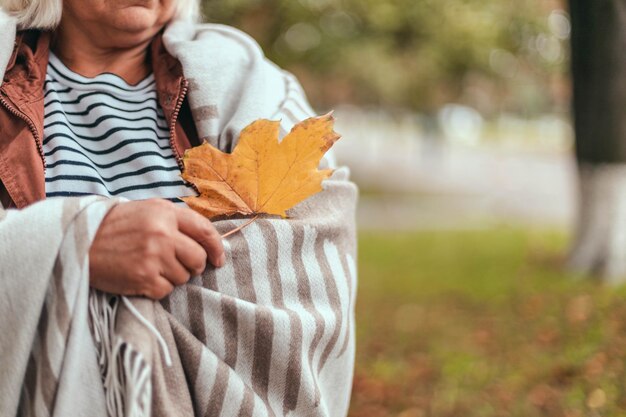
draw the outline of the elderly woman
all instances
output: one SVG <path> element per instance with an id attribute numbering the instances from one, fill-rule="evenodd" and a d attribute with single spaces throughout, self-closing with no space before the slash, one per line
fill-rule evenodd
<path id="1" fill-rule="evenodd" d="M 0 0 L 0 122 L 0 224 L 0 352 L 0 415 L 107 416 L 145 415 L 340 416 L 347 412 L 353 359 L 353 300 L 355 283 L 353 210 L 356 192 L 344 169 L 337 169 L 323 192 L 289 211 L 290 220 L 263 219 L 223 243 L 220 234 L 237 226 L 238 220 L 213 222 L 186 208 L 177 197 L 194 195 L 194 189 L 180 179 L 183 151 L 205 141 L 229 153 L 241 129 L 257 118 L 281 120 L 281 136 L 312 113 L 296 80 L 266 60 L 255 42 L 237 30 L 219 25 L 200 25 L 198 0 Z"/>

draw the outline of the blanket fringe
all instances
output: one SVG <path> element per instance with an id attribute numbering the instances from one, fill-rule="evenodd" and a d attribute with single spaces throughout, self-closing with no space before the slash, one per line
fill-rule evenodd
<path id="1" fill-rule="evenodd" d="M 119 297 L 106 294 L 92 290 L 89 299 L 89 312 L 92 334 L 98 350 L 97 354 L 101 373 L 104 383 L 107 412 L 110 417 L 147 417 L 151 416 L 152 390 L 152 372 L 151 367 L 142 353 L 115 334 L 115 323 L 120 301 Z"/>

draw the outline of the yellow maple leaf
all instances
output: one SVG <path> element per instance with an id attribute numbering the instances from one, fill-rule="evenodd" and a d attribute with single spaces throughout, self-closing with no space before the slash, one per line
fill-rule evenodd
<path id="1" fill-rule="evenodd" d="M 280 122 L 261 119 L 252 123 L 241 132 L 238 143 L 231 154 L 225 153 L 206 143 L 186 151 L 183 157 L 184 168 L 181 178 L 195 185 L 200 193 L 197 197 L 182 197 L 189 207 L 209 218 L 225 215 L 242 214 L 246 215 L 265 213 L 286 217 L 286 211 L 301 201 L 322 190 L 321 182 L 332 174 L 332 170 L 317 170 L 322 157 L 340 137 L 333 129 L 334 118 L 329 114 L 324 116 L 310 118 L 298 123 L 282 141 L 278 140 Z"/>

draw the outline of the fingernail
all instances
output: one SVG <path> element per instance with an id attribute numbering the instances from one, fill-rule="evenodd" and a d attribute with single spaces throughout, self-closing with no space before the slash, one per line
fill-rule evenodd
<path id="1" fill-rule="evenodd" d="M 218 260 L 217 265 L 219 267 L 220 267 L 224 266 L 226 258 L 225 255 L 225 253 L 222 253 Z"/>

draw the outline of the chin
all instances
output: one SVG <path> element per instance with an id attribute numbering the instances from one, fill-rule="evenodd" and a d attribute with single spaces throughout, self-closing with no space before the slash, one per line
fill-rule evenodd
<path id="1" fill-rule="evenodd" d="M 142 33 L 149 32 L 154 32 L 158 31 L 160 25 L 158 21 L 158 13 L 155 11 L 145 7 L 137 6 L 121 9 L 115 18 L 111 19 L 112 26 L 114 26 L 117 30 L 133 34 L 141 35 Z"/>

